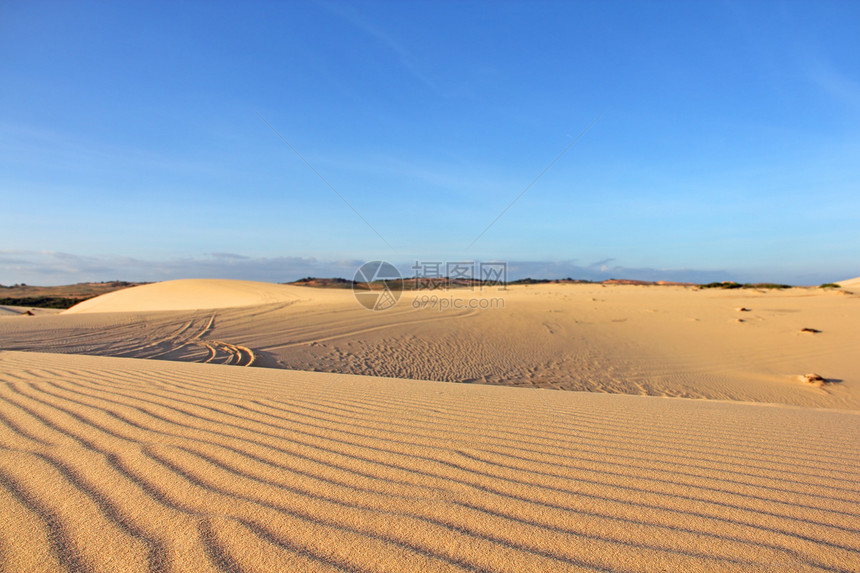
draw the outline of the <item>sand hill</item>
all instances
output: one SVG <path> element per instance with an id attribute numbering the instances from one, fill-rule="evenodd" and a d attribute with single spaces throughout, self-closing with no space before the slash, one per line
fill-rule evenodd
<path id="1" fill-rule="evenodd" d="M 267 283 L 247 281 L 212 279 L 184 279 L 143 285 L 108 293 L 85 301 L 65 311 L 65 314 L 88 313 L 193 310 L 259 305 L 277 302 L 294 301 L 301 297 L 297 287 Z"/>
<path id="2" fill-rule="evenodd" d="M 860 289 L 860 277 L 841 281 L 837 284 L 841 285 L 844 288 L 849 288 Z"/>

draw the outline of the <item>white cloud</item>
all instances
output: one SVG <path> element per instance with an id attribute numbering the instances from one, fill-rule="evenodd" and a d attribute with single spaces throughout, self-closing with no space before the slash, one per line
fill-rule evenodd
<path id="1" fill-rule="evenodd" d="M 129 281 L 157 281 L 184 278 L 217 278 L 251 280 L 271 282 L 288 282 L 307 276 L 352 278 L 359 267 L 367 261 L 359 259 L 323 260 L 312 257 L 283 256 L 279 257 L 253 257 L 240 254 L 221 252 L 162 260 L 149 260 L 119 256 L 88 256 L 62 252 L 45 251 L 0 250 L 0 284 L 23 283 L 41 285 L 53 285 L 92 281 L 124 280 Z M 730 280 L 741 282 L 781 282 L 812 285 L 839 280 L 858 274 L 817 272 L 792 273 L 784 271 L 750 270 L 665 269 L 611 265 L 615 259 L 607 258 L 584 266 L 574 261 L 507 261 L 507 279 L 514 280 L 529 277 L 539 279 L 555 279 L 568 278 L 588 280 L 623 279 L 654 281 L 658 280 L 702 283 Z M 408 262 L 393 262 L 404 276 L 413 276 L 415 260 Z"/>
<path id="2" fill-rule="evenodd" d="M 351 277 L 364 260 L 322 261 L 315 258 L 291 257 L 252 257 L 231 253 L 213 253 L 201 256 L 177 258 L 159 261 L 117 256 L 94 257 L 61 252 L 41 251 L 20 251 L 0 250 L 0 284 L 22 283 L 35 284 L 67 284 L 79 282 L 113 280 L 144 281 L 156 281 L 183 278 L 223 278 L 282 282 L 294 280 L 306 276 L 336 276 Z"/>

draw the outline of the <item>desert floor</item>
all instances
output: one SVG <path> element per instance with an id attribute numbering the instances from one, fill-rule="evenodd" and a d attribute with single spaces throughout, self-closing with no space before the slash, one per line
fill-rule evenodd
<path id="1" fill-rule="evenodd" d="M 372 312 L 357 304 L 351 292 L 231 281 L 175 281 L 112 292 L 63 312 L 24 316 L 9 308 L 0 323 L 0 570 L 231 571 L 365 570 L 584 571 L 857 571 L 860 564 L 860 300 L 849 288 L 721 291 L 674 287 L 556 285 L 408 293 L 389 311 Z M 813 371 L 827 381 L 809 385 L 801 376 Z"/>

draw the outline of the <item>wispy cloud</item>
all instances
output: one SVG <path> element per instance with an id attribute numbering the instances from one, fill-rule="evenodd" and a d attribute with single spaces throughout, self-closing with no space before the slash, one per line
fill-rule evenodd
<path id="1" fill-rule="evenodd" d="M 685 269 L 663 269 L 644 267 L 627 267 L 620 265 L 610 265 L 615 259 L 607 258 L 583 266 L 574 261 L 514 261 L 508 263 L 508 275 L 511 280 L 526 277 L 552 279 L 570 278 L 585 280 L 606 280 L 611 278 L 652 281 L 670 281 L 703 283 L 727 280 L 739 280 L 738 275 L 729 271 L 719 270 Z"/>
<path id="2" fill-rule="evenodd" d="M 186 257 L 163 260 L 147 260 L 130 257 L 114 256 L 96 257 L 49 251 L 24 251 L 0 250 L 0 284 L 22 283 L 33 284 L 66 284 L 89 281 L 118 280 L 141 281 L 157 281 L 184 278 L 220 278 L 282 282 L 294 280 L 306 276 L 334 276 L 351 277 L 364 261 L 356 260 L 324 261 L 314 258 L 285 256 L 281 257 L 250 257 L 239 254 L 218 252 L 195 257 Z"/>
<path id="3" fill-rule="evenodd" d="M 359 259 L 323 260 L 312 257 L 281 256 L 277 257 L 258 257 L 226 252 L 220 252 L 161 260 L 150 260 L 120 256 L 87 256 L 64 252 L 44 251 L 0 250 L 0 284 L 23 283 L 41 285 L 69 284 L 78 282 L 116 280 L 141 281 L 156 281 L 186 278 L 216 278 L 281 282 L 288 282 L 307 276 L 352 278 L 359 267 L 367 261 Z M 523 278 L 604 280 L 612 278 L 654 281 L 658 280 L 701 283 L 730 280 L 742 282 L 781 282 L 810 285 L 836 281 L 855 276 L 857 272 L 787 274 L 773 271 L 632 267 L 614 263 L 613 257 L 582 264 L 576 260 L 552 261 L 507 261 L 507 274 L 509 281 Z M 413 276 L 415 260 L 405 261 L 390 261 L 406 276 Z"/>
<path id="4" fill-rule="evenodd" d="M 223 173 L 223 166 L 218 166 L 190 157 L 188 153 L 178 156 L 175 151 L 154 150 L 138 143 L 118 140 L 114 141 L 98 140 L 78 134 L 40 126 L 0 121 L 0 153 L 5 160 L 17 166 L 28 165 L 40 168 L 77 173 L 91 169 L 100 174 L 115 170 L 156 171 L 160 172 L 198 174 Z"/>
<path id="5" fill-rule="evenodd" d="M 359 13 L 353 6 L 345 5 L 337 5 L 326 2 L 321 4 L 331 13 L 343 19 L 371 37 L 391 51 L 403 68 L 424 85 L 438 95 L 445 97 L 446 95 L 436 82 L 426 74 L 416 62 L 414 57 L 409 50 L 384 30 Z"/>
<path id="6" fill-rule="evenodd" d="M 830 63 L 820 59 L 810 59 L 807 63 L 807 78 L 816 86 L 835 100 L 847 106 L 854 112 L 860 112 L 860 80 L 850 76 Z"/>

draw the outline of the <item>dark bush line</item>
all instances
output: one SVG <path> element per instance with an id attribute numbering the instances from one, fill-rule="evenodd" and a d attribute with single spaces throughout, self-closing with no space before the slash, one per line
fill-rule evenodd
<path id="1" fill-rule="evenodd" d="M 6 297 L 0 298 L 0 305 L 7 306 L 15 306 L 39 308 L 67 309 L 91 297 L 75 298 L 40 296 L 34 297 Z"/>
<path id="2" fill-rule="evenodd" d="M 739 283 L 731 281 L 727 281 L 723 282 L 714 282 L 701 285 L 700 288 L 717 288 L 728 289 L 751 288 L 776 289 L 782 289 L 793 288 L 792 285 L 772 283 Z"/>
<path id="3" fill-rule="evenodd" d="M 519 280 L 510 281 L 506 284 L 511 285 L 521 285 L 526 284 L 524 285 L 537 284 L 544 284 L 552 282 L 548 279 L 535 279 L 528 277 L 529 278 L 517 279 Z"/>

